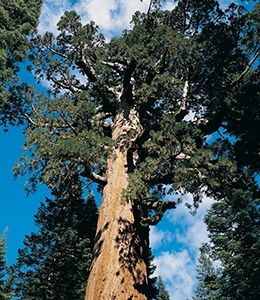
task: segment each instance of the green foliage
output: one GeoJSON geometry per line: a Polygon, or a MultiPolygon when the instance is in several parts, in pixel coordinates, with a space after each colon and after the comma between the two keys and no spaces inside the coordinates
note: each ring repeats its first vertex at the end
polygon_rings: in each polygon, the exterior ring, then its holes
{"type": "Polygon", "coordinates": [[[157,295],[155,299],[156,300],[170,300],[170,297],[168,292],[163,281],[161,276],[158,276],[157,281],[158,294],[157,295]]]}
{"type": "Polygon", "coordinates": [[[6,236],[2,235],[0,241],[0,283],[1,291],[4,283],[4,279],[5,273],[4,274],[5,268],[6,259],[5,256],[6,246],[5,237],[6,236]]]}
{"type": "Polygon", "coordinates": [[[205,218],[209,234],[210,242],[202,247],[198,270],[199,285],[196,291],[194,299],[255,299],[259,299],[260,293],[259,285],[260,271],[260,233],[259,220],[260,216],[259,205],[259,199],[253,198],[251,191],[244,191],[240,189],[226,191],[226,196],[220,201],[214,203],[205,218]],[[211,260],[221,263],[221,267],[218,271],[213,269],[211,260]]]}
{"type": "MultiPolygon", "coordinates": [[[[22,106],[18,99],[15,99],[16,89],[13,85],[17,83],[18,79],[17,74],[19,70],[18,63],[24,61],[26,53],[30,47],[29,36],[30,35],[35,32],[39,16],[42,3],[42,0],[33,1],[31,0],[2,0],[0,4],[0,53],[0,104],[1,124],[6,124],[7,120],[12,124],[16,124],[19,120],[17,122],[17,115],[12,114],[15,112],[20,115],[22,106]],[[15,105],[18,107],[11,107],[15,105]]],[[[22,87],[17,87],[18,91],[22,87]]]]}
{"type": "Polygon", "coordinates": [[[210,259],[207,247],[205,245],[200,248],[201,253],[200,256],[198,260],[197,271],[197,277],[199,284],[194,292],[194,296],[192,298],[193,300],[214,299],[224,300],[225,298],[221,297],[217,289],[218,289],[218,282],[217,280],[220,275],[220,269],[216,271],[216,268],[214,268],[212,260],[210,259]]]}
{"type": "Polygon", "coordinates": [[[15,277],[16,295],[22,299],[84,299],[85,288],[89,272],[97,220],[97,207],[92,193],[91,192],[85,202],[82,198],[82,190],[78,178],[71,176],[67,173],[66,185],[61,186],[53,191],[54,200],[46,199],[46,203],[42,203],[35,217],[35,223],[38,228],[38,232],[26,236],[24,242],[24,248],[19,250],[17,262],[12,268],[15,277]]]}
{"type": "MultiPolygon", "coordinates": [[[[151,215],[147,203],[152,211],[157,202],[160,212],[170,202],[169,208],[175,207],[175,203],[166,201],[167,194],[192,193],[194,200],[194,207],[197,208],[204,195],[217,199],[206,219],[213,246],[208,255],[212,259],[221,261],[223,270],[212,277],[211,282],[217,290],[217,297],[228,299],[253,299],[260,294],[255,283],[259,277],[258,258],[258,206],[259,187],[256,183],[256,176],[260,170],[259,156],[260,150],[259,122],[260,118],[259,89],[260,85],[259,66],[259,18],[260,3],[255,3],[255,9],[248,13],[243,7],[232,2],[224,11],[216,0],[180,0],[172,11],[160,10],[160,1],[152,1],[147,13],[135,12],[130,29],[123,32],[122,36],[106,41],[95,23],[82,24],[80,17],[75,11],[66,12],[58,24],[58,36],[48,33],[34,38],[29,57],[31,64],[28,68],[35,76],[39,83],[43,80],[49,81],[50,89],[46,94],[37,95],[34,88],[24,84],[9,90],[9,102],[4,108],[4,113],[11,122],[26,120],[26,141],[24,147],[26,154],[15,167],[16,176],[30,174],[27,191],[35,191],[37,183],[44,183],[54,191],[55,201],[48,200],[46,205],[42,204],[36,219],[40,227],[39,233],[27,237],[18,259],[18,278],[17,287],[26,299],[61,298],[62,292],[82,293],[82,286],[75,272],[65,274],[65,263],[72,266],[72,258],[78,253],[77,266],[86,270],[82,278],[86,278],[90,255],[89,235],[80,231],[87,226],[77,227],[78,214],[86,209],[81,197],[83,187],[93,182],[99,183],[100,191],[107,184],[106,172],[109,159],[112,165],[114,151],[120,149],[125,156],[125,167],[129,174],[129,185],[123,196],[140,212],[140,220],[151,215]],[[72,276],[68,282],[61,281],[66,275],[72,276]],[[75,216],[70,214],[76,208],[75,216]],[[75,288],[69,288],[70,281],[75,288]],[[64,220],[71,225],[66,226],[64,220]]],[[[11,58],[11,68],[7,67],[7,51],[0,48],[3,83],[15,73],[14,62],[23,58],[17,51],[17,43],[10,48],[11,58]]],[[[206,256],[202,257],[205,268],[214,273],[206,256]]],[[[32,12],[34,25],[39,4],[32,12]]],[[[202,286],[201,293],[212,287],[202,286]]],[[[70,299],[79,299],[78,295],[72,294],[70,299]]],[[[5,19],[5,12],[0,11],[5,19]]]]}
{"type": "Polygon", "coordinates": [[[74,11],[65,13],[58,24],[59,33],[56,37],[49,33],[34,39],[34,49],[30,52],[31,69],[38,81],[47,80],[51,86],[47,95],[36,95],[27,86],[20,90],[24,103],[22,112],[27,118],[27,124],[25,150],[31,151],[31,156],[24,156],[15,168],[17,176],[30,173],[28,191],[34,190],[38,182],[47,184],[51,188],[61,184],[67,171],[81,178],[84,185],[96,182],[102,187],[107,183],[106,172],[108,159],[112,157],[115,148],[119,148],[126,153],[129,176],[129,185],[124,197],[138,205],[157,196],[157,200],[162,200],[168,194],[190,192],[194,198],[194,207],[197,208],[204,194],[219,199],[225,189],[251,187],[255,185],[248,179],[247,172],[252,178],[260,169],[259,161],[260,143],[258,131],[260,110],[259,99],[259,13],[259,4],[255,3],[255,9],[249,13],[242,7],[232,2],[226,10],[221,9],[218,1],[180,0],[172,11],[161,11],[158,1],[153,1],[148,13],[134,13],[131,30],[125,30],[122,35],[107,42],[94,22],[83,25],[78,14],[74,11]]]}
{"type": "Polygon", "coordinates": [[[0,238],[0,299],[3,300],[8,300],[12,298],[13,294],[12,283],[13,285],[13,279],[11,275],[10,275],[6,266],[6,231],[5,231],[0,238]]]}
{"type": "Polygon", "coordinates": [[[154,277],[153,275],[156,268],[156,267],[153,262],[154,258],[153,254],[152,256],[152,251],[150,247],[149,249],[148,262],[147,266],[148,266],[147,270],[148,280],[148,284],[149,290],[147,294],[148,294],[148,300],[153,300],[155,296],[158,292],[157,286],[156,285],[157,277],[154,277]]]}

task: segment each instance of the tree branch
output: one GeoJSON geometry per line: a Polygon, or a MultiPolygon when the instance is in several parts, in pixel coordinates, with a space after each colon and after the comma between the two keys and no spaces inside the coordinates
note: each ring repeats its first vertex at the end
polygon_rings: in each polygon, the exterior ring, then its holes
{"type": "Polygon", "coordinates": [[[72,89],[72,85],[70,84],[63,83],[59,80],[54,79],[56,78],[50,77],[48,78],[55,84],[61,88],[69,91],[73,93],[73,94],[77,92],[76,91],[73,87],[72,89]]]}
{"type": "Polygon", "coordinates": [[[78,67],[80,67],[84,72],[87,77],[88,77],[89,81],[93,83],[97,81],[97,75],[95,70],[92,64],[92,63],[89,58],[87,58],[84,54],[82,49],[80,55],[80,60],[77,62],[75,62],[78,67]]]}
{"type": "Polygon", "coordinates": [[[63,54],[60,52],[51,47],[46,45],[46,48],[54,54],[55,54],[66,59],[68,58],[68,56],[64,54],[63,54]]]}
{"type": "Polygon", "coordinates": [[[231,84],[232,87],[234,85],[243,78],[249,70],[252,65],[256,60],[260,54],[260,52],[257,52],[251,61],[245,69],[231,84]]]}
{"type": "Polygon", "coordinates": [[[155,214],[152,216],[146,217],[142,217],[140,222],[142,226],[157,225],[161,220],[165,212],[169,209],[175,209],[176,207],[176,203],[173,201],[151,201],[147,200],[149,201],[143,201],[142,204],[146,209],[155,211],[155,214]]]}
{"type": "Polygon", "coordinates": [[[142,180],[147,183],[151,185],[156,185],[161,183],[162,184],[171,184],[173,183],[173,179],[174,173],[169,172],[167,173],[166,173],[158,175],[158,174],[151,176],[142,177],[142,180]]]}
{"type": "Polygon", "coordinates": [[[107,179],[106,178],[102,176],[97,174],[90,169],[90,168],[85,165],[84,164],[85,169],[80,175],[89,179],[92,180],[92,181],[97,183],[104,187],[107,183],[107,179]]]}
{"type": "Polygon", "coordinates": [[[111,62],[101,61],[101,63],[108,66],[119,73],[123,73],[124,71],[123,65],[117,62],[111,62]]]}

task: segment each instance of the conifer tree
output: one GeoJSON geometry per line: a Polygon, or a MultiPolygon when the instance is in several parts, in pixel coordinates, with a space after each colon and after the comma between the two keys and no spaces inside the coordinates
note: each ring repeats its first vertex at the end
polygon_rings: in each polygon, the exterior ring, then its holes
{"type": "Polygon", "coordinates": [[[0,238],[0,299],[3,300],[7,300],[11,299],[13,295],[12,284],[12,276],[9,276],[6,264],[6,231],[5,231],[0,238]]]}
{"type": "Polygon", "coordinates": [[[213,265],[213,261],[209,256],[207,245],[203,245],[200,250],[201,251],[199,259],[198,258],[197,273],[198,285],[194,292],[194,296],[192,298],[193,300],[220,299],[224,300],[224,298],[217,298],[217,296],[219,296],[217,284],[217,278],[220,272],[220,270],[219,269],[219,273],[213,265]]]}
{"type": "Polygon", "coordinates": [[[148,296],[149,226],[158,224],[167,210],[177,208],[177,202],[168,199],[169,195],[191,192],[194,199],[194,207],[197,208],[204,195],[221,199],[228,188],[246,189],[256,194],[259,190],[254,181],[254,175],[259,170],[260,136],[258,132],[260,116],[259,87],[259,4],[256,2],[254,12],[246,12],[243,7],[233,3],[224,11],[216,0],[180,0],[172,11],[162,11],[159,6],[160,1],[152,1],[147,13],[136,12],[133,17],[130,30],[125,30],[122,35],[107,42],[94,22],[83,25],[76,11],[66,12],[59,22],[57,37],[50,33],[37,37],[34,41],[35,49],[30,53],[31,69],[39,81],[48,80],[52,86],[46,95],[35,95],[32,91],[18,95],[24,109],[23,114],[28,123],[24,149],[31,151],[31,157],[24,156],[16,166],[16,176],[32,173],[26,189],[33,190],[40,181],[52,189],[64,183],[68,171],[71,176],[80,176],[83,186],[96,182],[102,194],[102,201],[97,228],[93,259],[86,294],[87,300],[120,298],[146,300],[148,296]]]}
{"type": "Polygon", "coordinates": [[[78,179],[68,175],[64,185],[58,189],[53,191],[54,199],[46,199],[46,202],[41,204],[35,217],[35,223],[38,228],[38,232],[27,235],[24,241],[24,248],[19,250],[17,262],[12,268],[16,279],[15,283],[16,296],[20,299],[32,299],[36,300],[49,299],[80,299],[84,299],[86,283],[88,277],[97,219],[97,207],[92,193],[91,192],[85,202],[82,198],[82,191],[78,179]]]}
{"type": "Polygon", "coordinates": [[[209,233],[210,241],[202,247],[200,265],[198,272],[199,285],[195,293],[194,300],[201,299],[228,299],[232,300],[239,299],[243,300],[250,299],[254,300],[259,299],[260,295],[259,281],[260,275],[260,232],[259,219],[260,221],[259,199],[253,199],[251,191],[233,190],[226,193],[226,197],[220,201],[213,204],[205,218],[209,233]],[[216,261],[222,266],[216,271],[212,266],[212,261],[216,261]]]}
{"type": "Polygon", "coordinates": [[[168,292],[163,281],[163,280],[161,276],[158,276],[157,281],[158,294],[157,295],[155,299],[156,300],[170,300],[170,297],[168,292]]]}

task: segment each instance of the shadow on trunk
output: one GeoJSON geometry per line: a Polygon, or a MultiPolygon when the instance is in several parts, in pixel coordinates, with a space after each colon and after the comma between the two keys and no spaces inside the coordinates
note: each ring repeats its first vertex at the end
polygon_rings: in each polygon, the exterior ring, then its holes
{"type": "Polygon", "coordinates": [[[104,242],[104,239],[101,238],[104,232],[108,229],[109,225],[109,222],[108,222],[104,225],[103,229],[99,230],[97,234],[96,235],[94,245],[95,245],[93,251],[92,261],[95,261],[97,259],[101,252],[102,246],[104,242]]]}
{"type": "MultiPolygon", "coordinates": [[[[154,292],[153,288],[150,284],[149,279],[147,281],[147,277],[143,276],[144,272],[137,267],[140,266],[140,260],[144,260],[148,268],[150,263],[149,258],[149,228],[140,225],[140,212],[137,207],[133,207],[133,212],[135,217],[135,221],[136,222],[132,223],[125,219],[124,220],[121,216],[118,220],[119,228],[118,234],[115,240],[116,242],[116,247],[119,252],[119,261],[122,271],[127,268],[133,279],[134,283],[134,288],[140,293],[144,294],[150,300],[154,292]]],[[[119,276],[120,274],[120,269],[116,275],[119,276]]],[[[124,278],[122,278],[122,283],[124,282],[124,278]]]]}

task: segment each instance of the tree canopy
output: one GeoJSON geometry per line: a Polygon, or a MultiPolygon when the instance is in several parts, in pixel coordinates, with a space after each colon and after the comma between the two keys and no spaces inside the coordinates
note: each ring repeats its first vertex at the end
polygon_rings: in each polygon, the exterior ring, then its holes
{"type": "Polygon", "coordinates": [[[42,0],[33,1],[31,0],[2,0],[0,4],[0,41],[1,39],[0,48],[0,114],[5,116],[1,120],[1,124],[6,125],[7,122],[14,124],[19,123],[16,116],[10,113],[10,111],[20,114],[18,108],[21,109],[21,103],[19,103],[19,99],[15,99],[15,90],[14,85],[18,85],[18,77],[19,67],[18,63],[23,62],[30,45],[29,36],[36,32],[36,28],[40,14],[42,2],[42,0]],[[10,106],[16,105],[16,109],[10,106]]]}
{"type": "Polygon", "coordinates": [[[86,179],[104,186],[107,181],[105,177],[107,159],[112,156],[113,148],[125,144],[128,150],[130,179],[129,183],[130,199],[149,199],[163,196],[167,192],[189,192],[193,194],[195,205],[201,200],[202,190],[209,196],[220,197],[223,184],[253,186],[245,178],[244,171],[253,173],[259,169],[259,136],[254,128],[259,128],[259,34],[259,3],[253,12],[246,12],[243,7],[233,3],[224,12],[216,1],[179,1],[175,9],[170,12],[155,8],[147,14],[135,13],[132,22],[132,29],[124,31],[122,36],[107,42],[93,22],[82,26],[79,15],[75,12],[66,12],[58,24],[59,34],[56,38],[49,32],[35,40],[35,49],[30,56],[33,63],[31,69],[39,80],[49,80],[51,97],[41,95],[23,94],[23,100],[32,107],[27,113],[28,128],[25,149],[34,149],[30,158],[23,157],[17,167],[17,174],[28,172],[34,173],[31,179],[32,189],[38,180],[51,186],[61,179],[62,170],[68,168],[86,179]],[[120,139],[115,141],[111,135],[117,121],[117,114],[122,108],[123,102],[128,103],[136,118],[120,139]]]}

